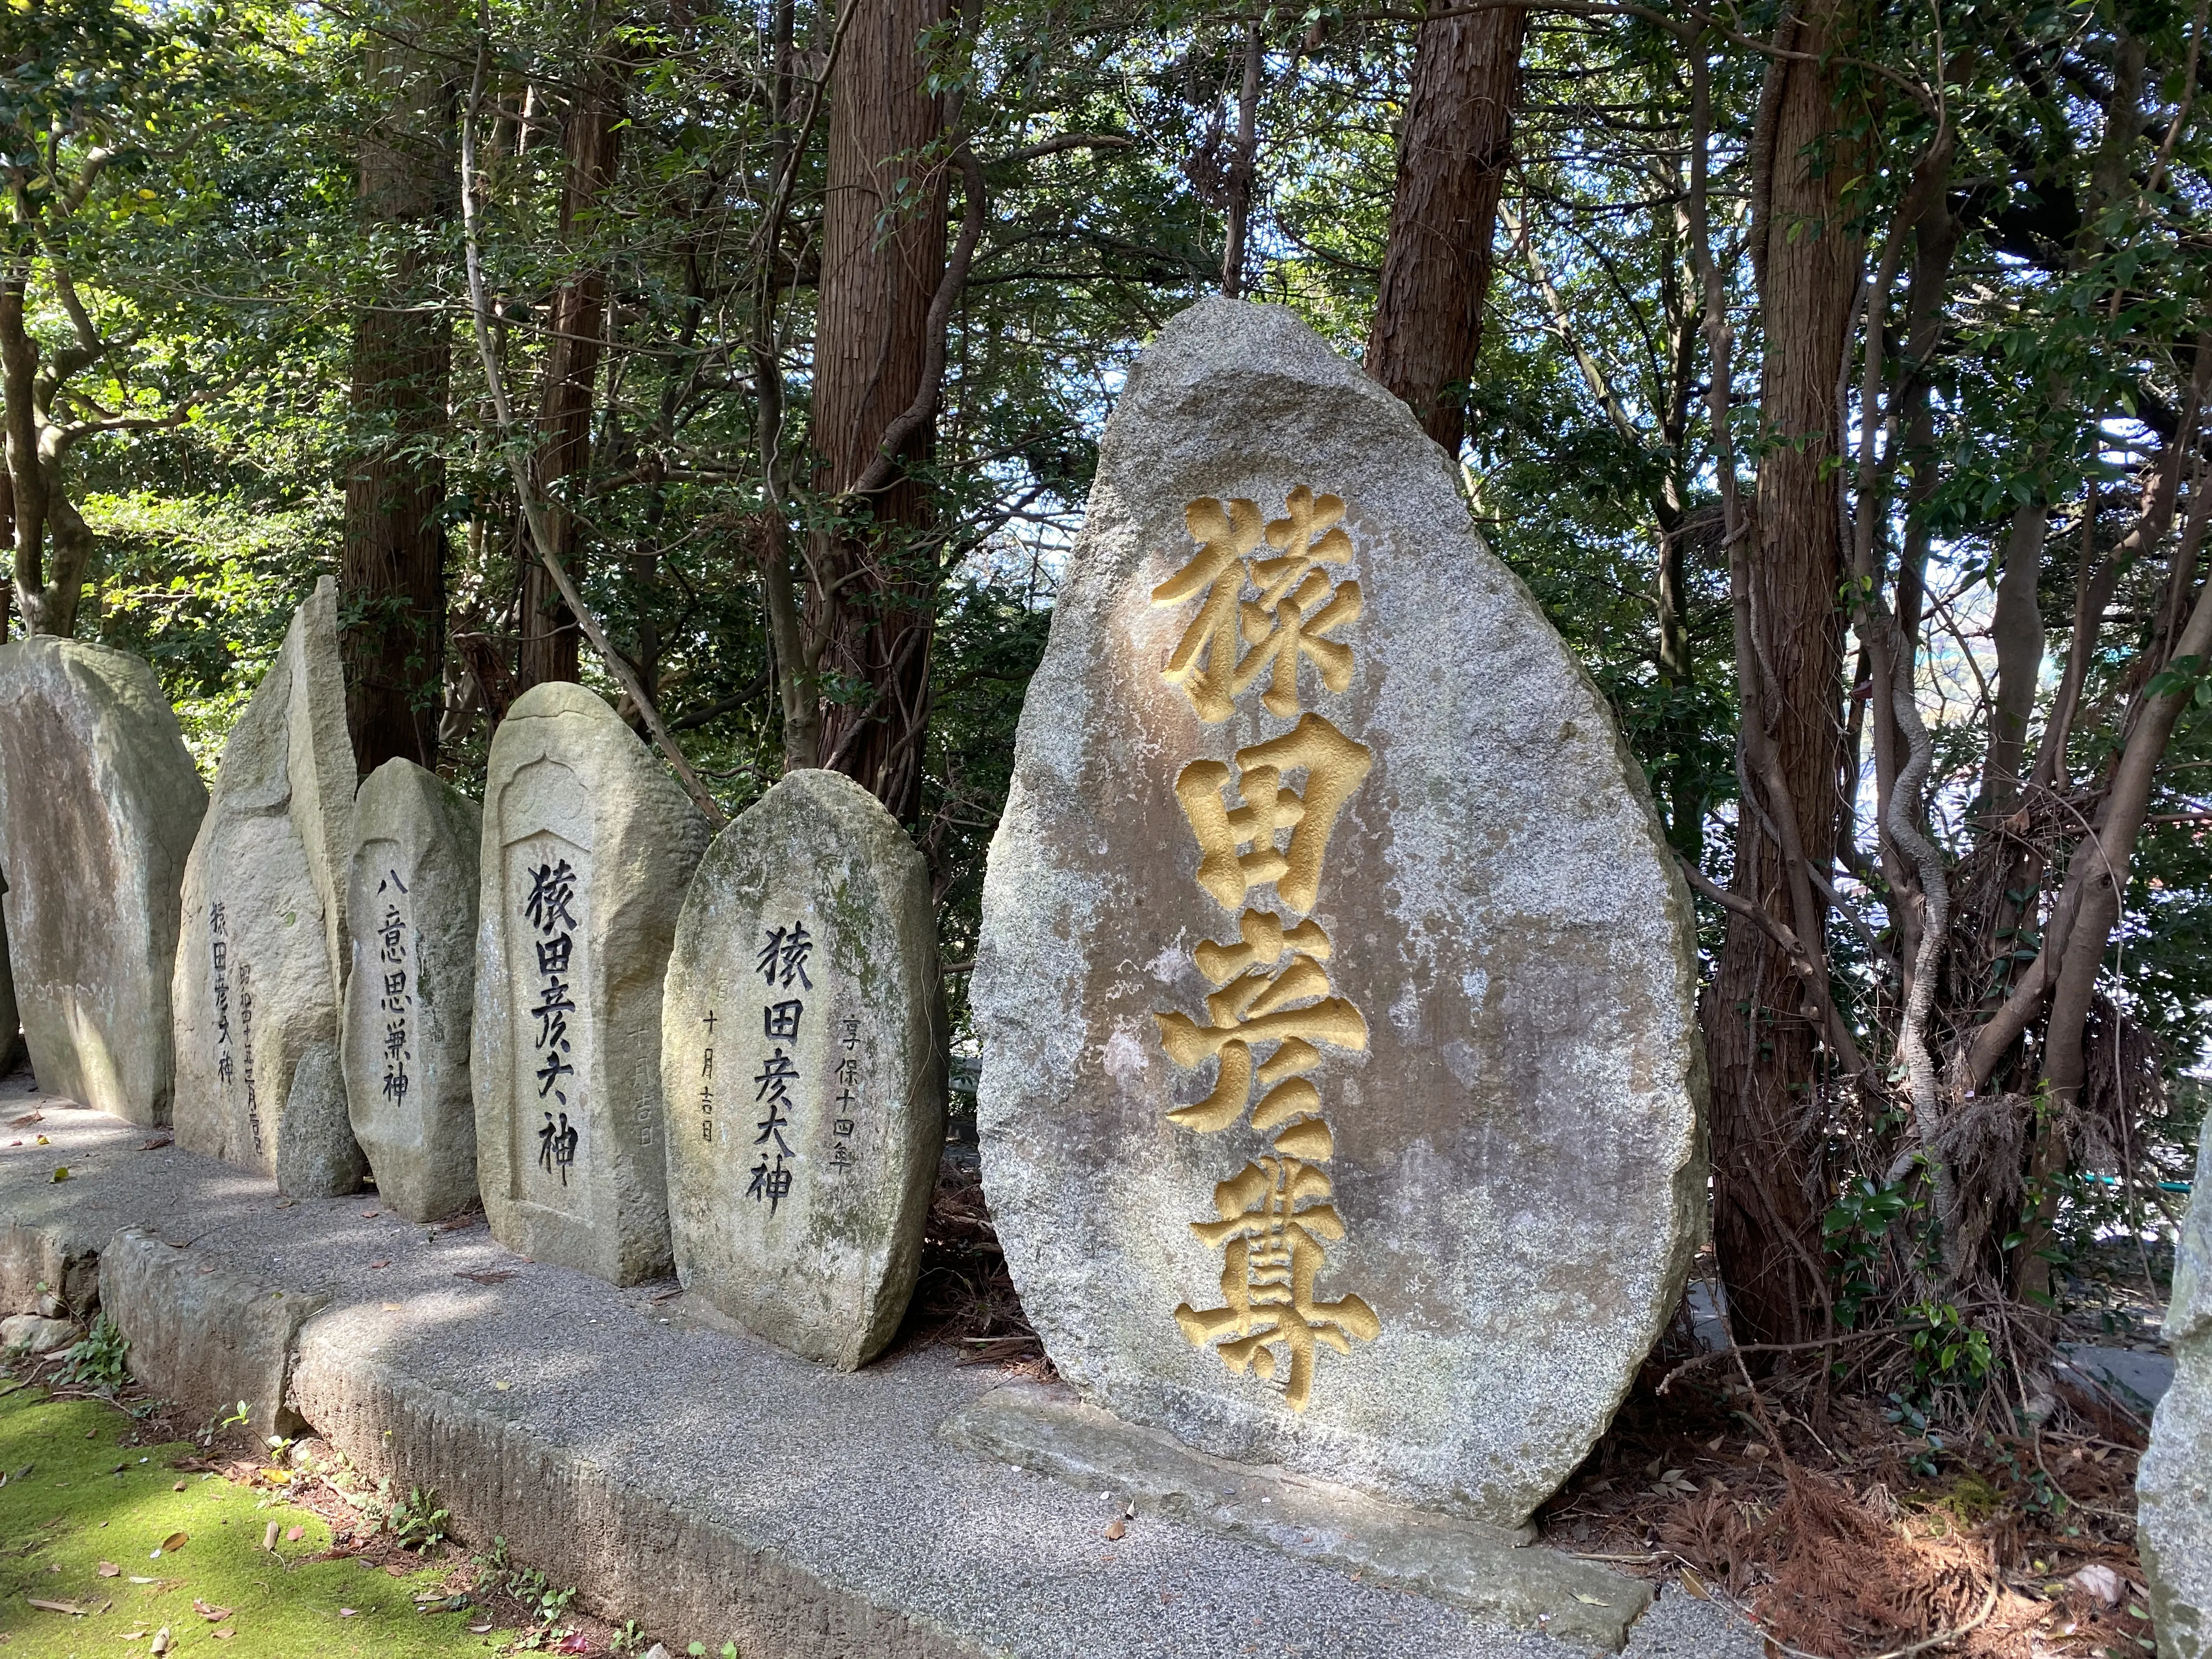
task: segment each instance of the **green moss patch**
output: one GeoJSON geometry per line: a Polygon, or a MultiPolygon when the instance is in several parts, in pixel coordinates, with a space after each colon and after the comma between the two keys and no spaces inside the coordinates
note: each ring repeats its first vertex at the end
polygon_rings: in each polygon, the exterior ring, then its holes
{"type": "Polygon", "coordinates": [[[139,1444],[143,1426],[126,1413],[95,1401],[52,1398],[38,1388],[20,1388],[0,1400],[0,1645],[6,1659],[116,1659],[150,1654],[157,1632],[168,1631],[167,1653],[200,1659],[284,1659],[359,1655],[394,1659],[483,1654],[510,1646],[520,1632],[471,1632],[467,1598],[447,1594],[453,1564],[428,1565],[396,1577],[377,1561],[332,1555],[331,1525],[314,1512],[217,1474],[173,1467],[197,1461],[191,1443],[139,1444]],[[273,1551],[262,1547],[271,1521],[279,1531],[273,1551]],[[33,1600],[84,1612],[35,1607],[33,1600]]]}

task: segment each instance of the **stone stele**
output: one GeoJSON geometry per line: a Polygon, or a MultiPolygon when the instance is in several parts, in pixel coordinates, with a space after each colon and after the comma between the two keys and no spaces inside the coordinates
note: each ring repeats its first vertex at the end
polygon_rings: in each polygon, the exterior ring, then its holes
{"type": "Polygon", "coordinates": [[[1701,1225],[1705,1188],[1692,909],[1642,780],[1596,691],[1526,590],[1475,536],[1451,465],[1404,407],[1282,309],[1215,300],[1180,313],[1129,373],[1019,727],[1012,791],[991,851],[973,996],[984,1048],[979,1106],[986,1189],[1021,1303],[1061,1373],[1095,1403],[1218,1455],[1285,1467],[1480,1521],[1517,1525],[1558,1486],[1601,1434],[1678,1302],[1701,1225]]]}
{"type": "Polygon", "coordinates": [[[705,822],[658,762],[602,699],[576,684],[543,683],[518,699],[495,735],[488,763],[480,880],[471,1063],[480,1189],[495,1235],[512,1250],[626,1285],[667,1272],[671,1261],[660,1079],[662,988],[678,911],[708,836],[705,822]]]}
{"type": "Polygon", "coordinates": [[[428,1221],[453,1216],[477,1202],[476,1123],[468,1075],[483,816],[478,805],[416,763],[395,757],[365,778],[355,802],[347,906],[354,924],[343,1010],[342,1063],[352,1127],[386,1206],[412,1220],[428,1221]]]}
{"type": "Polygon", "coordinates": [[[0,646],[0,867],[9,886],[3,902],[20,1019],[41,1087],[142,1126],[168,1121],[173,1092],[170,981],[178,948],[179,893],[185,862],[208,800],[173,711],[148,663],[123,652],[70,640],[35,636],[0,646]]]}
{"type": "Polygon", "coordinates": [[[179,1146],[273,1176],[284,1192],[301,1198],[356,1191],[368,1167],[351,1132],[337,1055],[338,994],[349,947],[344,885],[357,775],[345,722],[333,581],[325,577],[295,617],[280,650],[228,738],[184,878],[182,927],[173,978],[177,1066],[175,1123],[179,1146]]]}
{"type": "Polygon", "coordinates": [[[931,890],[921,854],[870,791],[840,774],[807,769],[789,775],[717,836],[694,878],[678,925],[663,1002],[663,1093],[667,1105],[670,1218],[678,1279],[751,1331],[806,1358],[852,1370],[880,1352],[896,1332],[916,1279],[923,1223],[944,1146],[946,1037],[931,890]]]}
{"type": "Polygon", "coordinates": [[[2203,1134],[2190,1206],[2183,1219],[2164,1330],[2177,1364],[2174,1381],[2158,1404],[2137,1480],[2139,1547],[2149,1589],[2152,1615],[2164,1659],[2212,1659],[2212,1134],[2203,1134]]]}

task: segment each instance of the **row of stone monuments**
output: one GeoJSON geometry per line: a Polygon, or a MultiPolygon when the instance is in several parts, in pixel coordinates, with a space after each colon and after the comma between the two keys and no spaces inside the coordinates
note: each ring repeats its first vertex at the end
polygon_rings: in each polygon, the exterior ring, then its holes
{"type": "MultiPolygon", "coordinates": [[[[1062,1374],[1097,1404],[1222,1456],[1281,1465],[1484,1521],[1519,1524],[1589,1450],[1679,1302],[1705,1208],[1692,909],[1640,779],[1599,696],[1522,586],[1474,535],[1449,464],[1400,404],[1282,310],[1216,301],[1176,318],[1129,375],[1019,730],[1013,787],[991,855],[974,988],[985,1187],[1022,1304],[1062,1374]]],[[[327,584],[306,605],[230,739],[205,807],[173,720],[144,665],[94,647],[33,641],[0,649],[0,854],[25,1021],[43,1080],[72,1095],[310,1194],[349,1191],[367,1167],[394,1209],[427,1218],[480,1199],[510,1248],[626,1284],[666,1269],[786,1347],[847,1367],[878,1351],[902,1315],[943,1135],[945,1033],[929,889],[915,846],[865,791],[827,773],[793,774],[714,839],[647,749],[597,696],[572,684],[533,689],[495,732],[482,806],[395,761],[356,787],[327,584]]]]}
{"type": "Polygon", "coordinates": [[[852,1368],[882,1348],[905,1309],[944,1132],[945,1041],[927,882],[920,854],[867,791],[832,773],[793,774],[709,844],[705,821],[603,700],[575,684],[544,684],[519,700],[494,737],[483,805],[403,759],[357,781],[343,716],[333,586],[326,578],[303,608],[225,746],[211,794],[202,787],[149,667],[125,653],[72,641],[31,639],[0,647],[0,847],[26,1036],[46,1087],[143,1125],[172,1121],[180,1146],[264,1173],[295,1197],[354,1192],[369,1173],[392,1210],[427,1221],[483,1203],[497,1237],[517,1252],[629,1284],[669,1271],[744,1322],[808,1357],[852,1368]]]}

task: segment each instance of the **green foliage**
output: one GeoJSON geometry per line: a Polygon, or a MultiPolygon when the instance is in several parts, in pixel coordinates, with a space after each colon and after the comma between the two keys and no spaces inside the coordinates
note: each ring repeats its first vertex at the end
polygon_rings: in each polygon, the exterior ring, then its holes
{"type": "Polygon", "coordinates": [[[66,1350],[58,1379],[62,1383],[84,1386],[111,1395],[125,1387],[131,1377],[127,1361],[129,1343],[112,1317],[103,1312],[94,1322],[86,1336],[66,1350]]]}
{"type": "Polygon", "coordinates": [[[406,1497],[392,1503],[384,1513],[383,1526],[400,1547],[427,1553],[447,1540],[446,1524],[450,1519],[449,1510],[438,1505],[436,1491],[417,1486],[411,1488],[406,1497]]]}

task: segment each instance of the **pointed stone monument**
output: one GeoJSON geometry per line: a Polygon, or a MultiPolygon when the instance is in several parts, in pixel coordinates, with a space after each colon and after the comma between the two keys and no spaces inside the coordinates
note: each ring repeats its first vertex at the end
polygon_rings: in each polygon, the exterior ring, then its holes
{"type": "Polygon", "coordinates": [[[706,823],[653,756],[600,697],[575,684],[552,681],[532,688],[514,704],[491,744],[484,802],[471,1060],[480,1189],[495,1235],[513,1251],[626,1285],[666,1272],[671,1261],[660,1083],[662,985],[679,907],[708,839],[706,823]]]}
{"type": "Polygon", "coordinates": [[[718,836],[694,877],[678,921],[663,1003],[663,1092],[667,1106],[670,1215],[678,1279],[754,1333],[810,1358],[850,1371],[878,1354],[896,1332],[916,1281],[923,1225],[945,1143],[946,1039],[930,885],[922,854],[871,792],[839,773],[793,772],[718,836]]]}
{"type": "Polygon", "coordinates": [[[2212,1659],[2212,1133],[2202,1133],[2193,1189],[2179,1238],[2164,1332],[2177,1363],[2174,1382],[2159,1402],[2138,1474],[2138,1539],[2161,1654],[2174,1659],[2212,1659]]]}
{"type": "Polygon", "coordinates": [[[347,908],[355,923],[343,1011],[342,1063],[352,1127],[386,1206],[412,1220],[432,1221],[455,1215],[477,1203],[475,1116],[469,1076],[482,820],[478,805],[418,764],[394,757],[364,779],[355,803],[347,908]]]}
{"type": "Polygon", "coordinates": [[[984,1048],[979,1109],[986,1189],[1022,1305],[1061,1373],[1095,1404],[1220,1456],[1285,1468],[1504,1527],[1522,1523],[1598,1438],[1680,1298],[1705,1208],[1692,910],[1641,778],[1601,697],[1522,586],[1476,538],[1451,465],[1403,406],[1281,308],[1212,300],[1176,316],[1134,367],[1105,434],[1086,520],[1021,718],[1012,790],[991,853],[973,998],[984,1048]]]}
{"type": "MultiPolygon", "coordinates": [[[[173,1084],[170,996],[185,866],[208,800],[167,699],[147,662],[125,653],[74,640],[33,636],[0,646],[0,869],[6,876],[4,947],[13,957],[16,1006],[41,1088],[143,1126],[168,1122],[173,1084]]],[[[0,1008],[0,1051],[9,1048],[15,1029],[0,1008]]]]}
{"type": "Polygon", "coordinates": [[[176,1135],[180,1146],[271,1175],[286,1194],[304,1198],[356,1191],[368,1167],[350,1129],[337,1054],[339,988],[349,945],[344,893],[356,772],[345,720],[333,581],[325,576],[294,618],[283,645],[226,743],[211,798],[185,872],[181,934],[173,982],[177,1055],[176,1135]]]}

